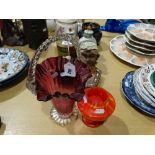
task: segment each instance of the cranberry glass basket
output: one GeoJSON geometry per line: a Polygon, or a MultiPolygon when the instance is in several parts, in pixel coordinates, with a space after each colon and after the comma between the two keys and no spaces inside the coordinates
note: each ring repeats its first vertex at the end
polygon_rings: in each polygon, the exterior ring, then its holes
{"type": "Polygon", "coordinates": [[[28,74],[27,83],[27,87],[31,92],[37,96],[37,100],[42,101],[47,101],[51,100],[53,107],[51,111],[51,117],[60,125],[65,125],[69,123],[74,119],[77,118],[78,112],[77,108],[75,106],[75,101],[79,101],[83,98],[84,94],[85,85],[88,80],[92,75],[88,65],[82,62],[76,58],[72,58],[69,60],[67,58],[59,56],[57,57],[51,57],[45,60],[40,64],[38,64],[38,61],[43,51],[44,51],[48,48],[50,44],[55,42],[59,40],[65,39],[69,41],[73,44],[76,49],[77,53],[78,51],[78,38],[76,37],[70,36],[67,34],[62,34],[58,36],[53,36],[44,41],[39,47],[36,51],[31,61],[28,74]],[[76,73],[76,77],[60,76],[60,75],[64,70],[64,65],[69,61],[75,66],[76,73]]]}

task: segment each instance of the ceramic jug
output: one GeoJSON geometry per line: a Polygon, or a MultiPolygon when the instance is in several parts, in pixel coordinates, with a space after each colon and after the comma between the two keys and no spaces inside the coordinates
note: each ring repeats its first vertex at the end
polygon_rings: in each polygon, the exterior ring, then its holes
{"type": "Polygon", "coordinates": [[[93,36],[93,31],[91,30],[85,30],[82,38],[80,38],[79,43],[79,48],[83,50],[87,50],[98,49],[97,47],[97,43],[95,38],[93,36]]]}
{"type": "Polygon", "coordinates": [[[99,44],[99,43],[102,37],[102,32],[100,30],[100,25],[98,23],[90,22],[86,22],[82,24],[82,28],[78,33],[79,38],[83,37],[85,29],[86,30],[92,30],[94,32],[93,35],[96,40],[98,46],[99,44]]]}
{"type": "Polygon", "coordinates": [[[77,36],[78,32],[82,29],[82,20],[72,19],[59,19],[55,20],[56,22],[56,34],[58,34],[67,33],[71,31],[75,33],[77,36]]]}

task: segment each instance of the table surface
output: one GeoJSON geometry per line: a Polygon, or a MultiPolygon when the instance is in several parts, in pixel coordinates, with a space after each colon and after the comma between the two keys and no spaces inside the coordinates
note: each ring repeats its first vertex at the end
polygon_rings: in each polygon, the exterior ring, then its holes
{"type": "MultiPolygon", "coordinates": [[[[97,66],[102,70],[102,77],[100,82],[100,86],[104,88],[110,92],[114,97],[116,101],[116,108],[114,112],[110,118],[101,126],[97,128],[89,128],[82,122],[80,114],[78,119],[70,124],[64,127],[59,126],[52,120],[50,116],[50,112],[52,105],[50,101],[46,102],[41,102],[37,101],[36,96],[32,95],[30,91],[26,87],[26,77],[14,85],[9,87],[5,89],[0,90],[0,115],[2,119],[3,124],[0,130],[0,134],[10,135],[14,134],[21,135],[88,135],[86,134],[93,135],[135,135],[144,134],[146,135],[155,134],[155,118],[146,115],[142,113],[133,107],[131,105],[125,98],[122,94],[121,89],[121,83],[122,79],[127,72],[137,69],[137,67],[131,65],[124,62],[119,59],[111,52],[109,48],[109,44],[110,40],[120,34],[114,33],[102,32],[103,36],[99,46],[99,50],[100,56],[97,66]]],[[[57,45],[53,44],[49,47],[48,51],[43,53],[41,57],[40,62],[50,56],[57,56],[56,47],[57,45]]],[[[31,50],[27,45],[22,47],[15,47],[21,50],[28,54],[31,59],[33,55],[35,50],[31,50]]],[[[105,20],[92,20],[97,22],[102,25],[104,24],[105,20]]]]}

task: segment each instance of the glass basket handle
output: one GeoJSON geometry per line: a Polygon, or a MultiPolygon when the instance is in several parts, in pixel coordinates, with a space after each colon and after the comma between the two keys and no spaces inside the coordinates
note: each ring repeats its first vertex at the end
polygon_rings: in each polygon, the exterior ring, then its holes
{"type": "Polygon", "coordinates": [[[50,44],[55,42],[59,40],[68,40],[72,43],[76,50],[78,56],[78,50],[79,52],[78,45],[78,38],[74,36],[71,36],[67,34],[60,34],[62,35],[52,36],[50,37],[43,42],[36,51],[32,59],[31,60],[29,68],[28,75],[26,83],[26,87],[34,94],[36,94],[35,76],[36,67],[39,59],[43,51],[44,51],[48,48],[50,44]]]}

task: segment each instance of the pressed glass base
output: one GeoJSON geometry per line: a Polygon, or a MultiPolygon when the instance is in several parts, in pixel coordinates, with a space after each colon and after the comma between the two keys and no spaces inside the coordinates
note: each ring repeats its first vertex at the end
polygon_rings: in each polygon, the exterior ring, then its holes
{"type": "Polygon", "coordinates": [[[53,107],[51,110],[50,114],[52,118],[55,122],[61,126],[64,126],[72,122],[72,121],[77,119],[78,117],[78,111],[76,107],[74,107],[73,111],[70,115],[69,114],[67,118],[63,118],[65,117],[63,116],[57,112],[57,110],[53,107]]]}

